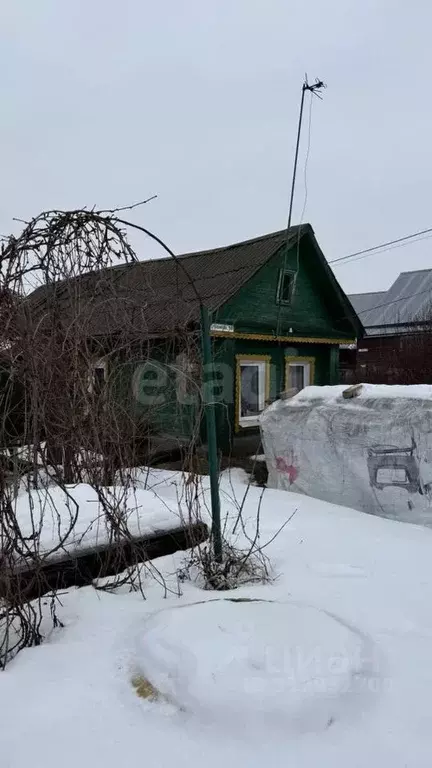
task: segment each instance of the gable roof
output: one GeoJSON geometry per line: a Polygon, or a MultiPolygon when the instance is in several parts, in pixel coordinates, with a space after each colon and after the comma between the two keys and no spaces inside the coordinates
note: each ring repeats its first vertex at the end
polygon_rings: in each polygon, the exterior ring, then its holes
{"type": "Polygon", "coordinates": [[[108,335],[119,330],[125,322],[126,315],[135,328],[153,335],[160,335],[199,321],[200,299],[212,312],[223,305],[270,259],[284,246],[291,247],[306,235],[313,239],[317,256],[333,284],[346,316],[354,323],[358,322],[351,305],[336,280],[317,243],[311,225],[305,224],[276,232],[224,247],[179,255],[176,260],[170,257],[119,265],[81,276],[72,280],[39,287],[29,297],[31,307],[42,311],[47,302],[53,299],[61,310],[60,316],[66,315],[73,296],[74,313],[83,313],[89,336],[108,335]]]}
{"type": "Polygon", "coordinates": [[[378,292],[351,294],[348,297],[357,314],[363,315],[363,324],[368,312],[383,301],[386,291],[380,291],[378,292]]]}
{"type": "Polygon", "coordinates": [[[421,270],[402,272],[389,289],[383,292],[360,294],[354,294],[349,297],[369,335],[378,335],[386,332],[386,326],[393,326],[392,332],[396,332],[394,326],[424,321],[432,317],[432,269],[425,269],[421,270]]]}

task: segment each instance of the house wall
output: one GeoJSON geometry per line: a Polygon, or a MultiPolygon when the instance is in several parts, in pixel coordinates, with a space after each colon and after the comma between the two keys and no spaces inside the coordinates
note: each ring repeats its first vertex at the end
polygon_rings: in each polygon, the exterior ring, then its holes
{"type": "Polygon", "coordinates": [[[337,343],[313,343],[313,338],[330,340],[353,339],[354,332],[350,322],[341,316],[341,308],[335,305],[333,290],[329,294],[328,279],[319,266],[308,239],[301,242],[301,258],[298,259],[297,248],[292,248],[285,259],[284,248],[256,273],[214,316],[214,322],[233,325],[236,333],[231,337],[215,340],[214,349],[215,361],[220,365],[230,366],[232,371],[231,384],[224,401],[217,405],[218,437],[221,450],[226,453],[237,448],[246,437],[259,436],[258,428],[240,427],[236,421],[236,355],[255,355],[270,356],[270,400],[274,400],[285,387],[285,356],[312,357],[315,361],[314,383],[318,385],[339,383],[339,347],[337,343]],[[290,305],[280,305],[277,301],[277,293],[281,268],[296,271],[299,266],[294,294],[290,305]],[[287,336],[289,340],[283,342],[238,338],[242,334],[287,336]],[[306,338],[304,342],[298,341],[297,336],[306,338]]]}
{"type": "Polygon", "coordinates": [[[177,363],[178,349],[170,343],[156,345],[141,356],[136,355],[133,360],[124,361],[118,365],[115,378],[117,397],[126,411],[131,414],[132,418],[143,425],[149,424],[154,435],[159,436],[171,436],[174,441],[184,442],[190,440],[197,427],[197,417],[199,410],[199,382],[190,382],[186,388],[181,386],[179,379],[179,369],[177,363]]]}
{"type": "Polygon", "coordinates": [[[316,258],[308,239],[302,238],[301,243],[301,259],[296,248],[292,248],[285,257],[283,248],[268,262],[221,308],[214,315],[213,322],[234,324],[236,331],[271,333],[286,335],[313,337],[353,338],[354,332],[350,323],[343,317],[341,308],[334,300],[334,293],[329,285],[328,279],[316,258]],[[277,293],[280,271],[284,267],[295,272],[299,266],[292,302],[288,305],[280,305],[277,301],[277,293]]]}
{"type": "MultiPolygon", "coordinates": [[[[206,438],[204,421],[201,417],[201,404],[198,379],[194,379],[192,387],[186,392],[180,391],[176,367],[176,350],[161,346],[152,350],[150,361],[144,358],[126,362],[116,368],[115,383],[117,390],[117,399],[122,402],[122,406],[144,429],[148,422],[156,436],[172,437],[173,445],[177,442],[181,444],[187,443],[194,436],[205,442],[206,438]]],[[[211,395],[216,407],[216,417],[219,450],[228,455],[234,449],[241,453],[243,439],[259,437],[259,429],[255,427],[240,427],[237,422],[236,405],[237,390],[236,373],[237,355],[268,357],[270,374],[269,400],[274,400],[285,387],[285,356],[314,358],[314,384],[331,383],[332,360],[337,346],[305,343],[288,344],[231,338],[213,340],[213,349],[215,368],[213,389],[211,395]]]]}
{"type": "MultiPolygon", "coordinates": [[[[342,316],[342,310],[324,269],[320,264],[308,238],[300,240],[301,258],[296,247],[291,249],[285,259],[285,249],[281,250],[250,279],[226,304],[213,314],[212,322],[234,325],[235,335],[224,338],[215,338],[213,343],[215,366],[215,375],[212,399],[215,403],[219,448],[227,455],[244,437],[259,436],[259,429],[240,427],[236,421],[236,355],[270,356],[270,400],[274,400],[285,387],[285,356],[314,358],[314,383],[319,385],[338,382],[338,341],[352,339],[354,331],[349,320],[342,316]],[[284,268],[297,273],[294,295],[289,305],[280,305],[277,300],[280,271],[284,268]],[[271,336],[288,336],[288,341],[272,341],[271,336]],[[241,338],[242,333],[271,338],[241,338]],[[325,338],[325,343],[313,342],[325,338]]],[[[155,372],[138,377],[139,361],[125,375],[135,400],[134,405],[141,417],[148,414],[158,432],[185,441],[198,434],[205,440],[205,426],[201,417],[200,400],[191,393],[190,402],[179,402],[175,369],[177,350],[164,345],[151,351],[155,361],[155,372]],[[160,401],[148,406],[145,402],[147,393],[152,392],[152,377],[158,382],[163,378],[165,387],[161,393],[160,401]],[[137,379],[139,392],[136,397],[137,379]],[[157,372],[158,364],[162,370],[157,372]]]]}
{"type": "Polygon", "coordinates": [[[314,358],[314,378],[312,383],[318,385],[338,382],[338,346],[304,343],[289,344],[276,342],[267,342],[233,338],[214,341],[214,358],[217,370],[229,369],[232,373],[225,383],[225,392],[216,391],[216,406],[219,449],[226,454],[232,451],[237,452],[245,438],[259,437],[259,427],[241,427],[238,423],[236,404],[237,395],[236,366],[237,355],[270,357],[270,383],[269,400],[274,401],[285,388],[285,357],[314,358]]]}

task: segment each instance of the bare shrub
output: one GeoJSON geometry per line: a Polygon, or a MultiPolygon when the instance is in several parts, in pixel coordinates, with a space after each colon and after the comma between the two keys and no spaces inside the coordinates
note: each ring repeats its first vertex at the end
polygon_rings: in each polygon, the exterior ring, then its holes
{"type": "MultiPolygon", "coordinates": [[[[143,546],[135,546],[136,530],[131,530],[130,514],[134,507],[134,475],[128,469],[151,463],[166,397],[173,397],[172,410],[174,420],[178,413],[175,388],[170,387],[163,404],[150,396],[143,406],[133,386],[135,370],[145,370],[155,359],[167,374],[175,377],[177,360],[199,360],[197,328],[171,299],[160,297],[151,280],[138,282],[133,271],[139,261],[126,236],[128,223],[118,217],[118,211],[46,211],[24,225],[20,235],[3,242],[0,259],[0,419],[0,666],[21,648],[41,642],[41,599],[29,600],[29,595],[51,593],[53,626],[61,625],[56,613],[56,591],[47,580],[47,567],[76,557],[79,508],[71,486],[85,482],[96,494],[94,523],[103,527],[107,547],[116,545],[122,572],[116,583],[144,593],[139,564],[146,558],[143,546]],[[121,553],[122,542],[131,550],[130,564],[125,572],[121,553]],[[162,337],[164,323],[175,329],[170,338],[162,337]],[[156,309],[161,319],[161,330],[153,328],[156,309]],[[24,496],[27,513],[20,516],[24,496]],[[50,540],[44,535],[47,530],[55,531],[50,540]]],[[[164,579],[153,564],[145,566],[162,584],[164,579]]],[[[201,403],[198,396],[195,421],[199,424],[201,403]]],[[[189,279],[180,263],[178,270],[185,283],[189,279]]],[[[194,439],[183,454],[194,452],[194,439]]]]}
{"type": "Polygon", "coordinates": [[[244,509],[252,484],[251,480],[246,487],[242,498],[239,502],[231,485],[230,502],[234,501],[237,511],[234,521],[226,514],[223,526],[223,547],[222,562],[218,562],[214,555],[211,538],[209,543],[195,547],[178,572],[180,581],[190,580],[195,582],[203,589],[220,591],[236,589],[247,584],[263,584],[271,582],[275,577],[268,557],[265,551],[296,514],[296,509],[270,539],[263,541],[261,534],[261,508],[266,488],[262,488],[253,519],[249,518],[247,523],[244,518],[244,509]]]}
{"type": "Polygon", "coordinates": [[[271,579],[269,560],[259,547],[249,550],[238,549],[224,540],[222,563],[215,560],[213,548],[208,544],[194,549],[187,560],[178,572],[179,581],[191,580],[204,589],[220,591],[231,590],[247,584],[268,583],[271,579]]]}

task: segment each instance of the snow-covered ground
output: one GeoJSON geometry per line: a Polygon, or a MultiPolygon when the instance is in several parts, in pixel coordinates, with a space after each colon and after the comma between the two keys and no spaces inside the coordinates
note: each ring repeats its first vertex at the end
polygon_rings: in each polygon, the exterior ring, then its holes
{"type": "MultiPolygon", "coordinates": [[[[87,550],[103,547],[110,539],[112,527],[109,522],[107,512],[112,514],[120,530],[127,530],[132,537],[139,537],[176,528],[189,519],[187,507],[178,503],[176,497],[170,494],[168,503],[157,494],[161,478],[154,479],[148,471],[141,471],[136,487],[120,485],[100,488],[98,493],[91,485],[83,483],[68,486],[64,489],[54,484],[40,490],[24,491],[18,494],[14,501],[14,509],[22,536],[28,539],[27,548],[42,555],[59,558],[78,550],[87,550]],[[154,491],[150,486],[154,483],[154,491]]],[[[170,475],[162,475],[163,480],[170,475]]]]}
{"type": "MultiPolygon", "coordinates": [[[[431,530],[387,520],[282,491],[266,490],[261,503],[261,542],[268,541],[296,509],[296,514],[266,549],[277,578],[269,585],[249,586],[227,593],[205,592],[188,581],[179,583],[175,572],[185,559],[185,552],[154,562],[170,586],[168,592],[149,575],[145,581],[146,601],[139,594],[107,593],[85,588],[62,594],[58,614],[66,626],[52,631],[43,646],[22,651],[0,675],[0,758],[2,768],[90,766],[107,768],[144,763],[162,768],[235,767],[356,768],[425,768],[431,766],[432,615],[431,530]],[[145,678],[160,694],[155,700],[139,698],[134,687],[138,678],[145,678]]],[[[245,490],[240,473],[222,479],[221,500],[232,526],[245,490]]],[[[153,472],[150,480],[166,502],[178,500],[177,474],[153,472]]],[[[262,490],[251,486],[243,510],[251,530],[262,490]]],[[[204,500],[208,502],[208,485],[205,481],[204,500]]]]}

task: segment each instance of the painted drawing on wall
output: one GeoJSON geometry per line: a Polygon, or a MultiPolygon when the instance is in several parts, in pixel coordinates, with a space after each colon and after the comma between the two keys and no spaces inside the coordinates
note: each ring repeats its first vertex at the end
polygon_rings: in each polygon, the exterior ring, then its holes
{"type": "Polygon", "coordinates": [[[367,464],[371,487],[381,491],[390,486],[394,486],[406,490],[409,494],[422,493],[419,468],[415,453],[416,445],[413,438],[410,446],[399,447],[391,445],[372,445],[367,452],[367,464]]]}

